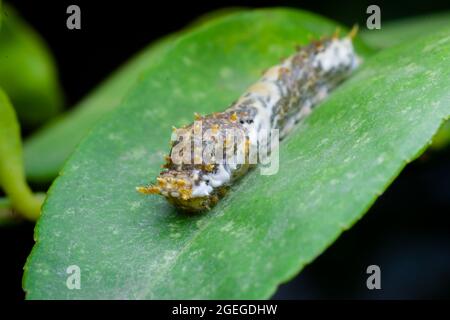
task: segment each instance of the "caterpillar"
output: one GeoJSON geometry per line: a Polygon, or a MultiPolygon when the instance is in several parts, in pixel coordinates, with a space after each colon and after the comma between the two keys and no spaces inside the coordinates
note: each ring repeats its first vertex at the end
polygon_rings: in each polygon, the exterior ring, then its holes
{"type": "Polygon", "coordinates": [[[261,140],[262,133],[275,129],[279,130],[279,138],[283,139],[299,121],[311,112],[312,108],[325,98],[329,92],[346,79],[362,61],[355,52],[352,41],[356,33],[356,27],[347,36],[340,38],[337,32],[332,36],[313,41],[308,45],[300,48],[291,56],[264,72],[262,78],[248,89],[242,96],[224,111],[202,116],[196,113],[194,123],[178,129],[174,128],[171,141],[171,155],[166,157],[166,161],[156,183],[136,188],[138,192],[145,194],[160,194],[178,208],[185,211],[196,212],[210,209],[226,194],[232,184],[255,165],[249,161],[250,151],[267,144],[267,140],[261,140]],[[229,132],[241,132],[235,136],[231,144],[229,132]]]}

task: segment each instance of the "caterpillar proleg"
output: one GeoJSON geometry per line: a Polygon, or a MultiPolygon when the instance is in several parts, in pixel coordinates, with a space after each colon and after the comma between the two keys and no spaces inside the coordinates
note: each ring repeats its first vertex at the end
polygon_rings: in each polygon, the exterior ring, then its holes
{"type": "Polygon", "coordinates": [[[258,148],[262,145],[261,134],[278,128],[280,140],[286,136],[299,121],[303,118],[357,67],[361,62],[354,50],[352,42],[356,30],[352,30],[347,36],[340,38],[336,35],[320,40],[315,41],[304,47],[278,65],[272,67],[265,72],[260,80],[249,88],[241,97],[224,111],[203,116],[196,115],[194,123],[179,129],[174,129],[171,151],[155,184],[136,188],[140,192],[146,194],[161,194],[171,203],[180,209],[193,212],[206,210],[214,206],[226,193],[232,184],[255,164],[249,160],[252,148],[258,148]],[[230,143],[230,132],[234,132],[234,137],[230,143]],[[238,146],[243,146],[241,153],[238,146]]]}

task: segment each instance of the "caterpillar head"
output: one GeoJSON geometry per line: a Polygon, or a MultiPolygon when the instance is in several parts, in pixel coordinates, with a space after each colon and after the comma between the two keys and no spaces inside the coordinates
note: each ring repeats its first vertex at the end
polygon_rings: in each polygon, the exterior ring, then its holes
{"type": "Polygon", "coordinates": [[[163,166],[164,169],[157,178],[155,183],[151,185],[137,188],[137,191],[146,194],[156,194],[164,196],[169,202],[186,211],[202,211],[213,207],[225,193],[233,177],[238,173],[248,168],[242,165],[236,165],[232,166],[228,157],[233,158],[237,148],[234,141],[239,141],[240,145],[246,148],[244,152],[248,152],[248,146],[245,127],[240,123],[238,115],[234,112],[220,114],[213,114],[206,117],[196,116],[196,121],[190,125],[179,129],[174,128],[171,143],[172,147],[170,155],[166,157],[166,162],[163,166]],[[228,136],[232,129],[240,129],[242,134],[238,138],[228,136]]]}
{"type": "Polygon", "coordinates": [[[201,178],[198,170],[187,171],[187,170],[180,171],[176,170],[170,170],[166,171],[163,171],[157,179],[156,183],[152,185],[136,188],[138,192],[145,194],[158,194],[164,196],[169,202],[186,211],[195,212],[209,209],[215,205],[219,199],[220,195],[224,193],[224,188],[214,188],[201,178]]]}

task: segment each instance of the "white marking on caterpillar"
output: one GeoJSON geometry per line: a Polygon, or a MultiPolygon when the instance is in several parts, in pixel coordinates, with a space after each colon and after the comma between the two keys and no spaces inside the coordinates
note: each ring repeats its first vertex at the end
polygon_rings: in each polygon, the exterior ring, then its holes
{"type": "MultiPolygon", "coordinates": [[[[267,154],[276,153],[273,141],[284,138],[302,118],[310,114],[314,106],[327,97],[328,93],[349,76],[352,71],[361,63],[354,50],[352,43],[356,30],[352,30],[348,36],[341,38],[335,36],[315,42],[298,50],[295,54],[286,59],[279,65],[269,68],[258,82],[251,86],[239,99],[223,112],[215,113],[202,117],[196,113],[196,121],[192,124],[175,130],[172,137],[171,157],[166,157],[166,163],[155,184],[136,189],[145,194],[160,194],[177,207],[187,211],[201,211],[211,208],[223,197],[233,183],[257,163],[267,163],[267,154]]],[[[270,168],[270,173],[278,169],[278,163],[270,168]]]]}

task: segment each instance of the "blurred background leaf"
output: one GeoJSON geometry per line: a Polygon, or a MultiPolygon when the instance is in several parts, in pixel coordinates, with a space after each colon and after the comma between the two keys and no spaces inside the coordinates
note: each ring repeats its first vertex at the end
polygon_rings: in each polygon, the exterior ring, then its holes
{"type": "Polygon", "coordinates": [[[63,101],[61,88],[59,84],[54,59],[43,40],[19,15],[11,6],[3,5],[0,11],[2,23],[0,31],[0,85],[10,98],[15,108],[20,121],[25,128],[34,128],[58,114],[62,108],[63,101]]]}
{"type": "Polygon", "coordinates": [[[448,119],[441,127],[434,137],[433,138],[433,142],[430,147],[433,150],[440,150],[444,149],[449,146],[450,142],[450,122],[448,119]]]}

